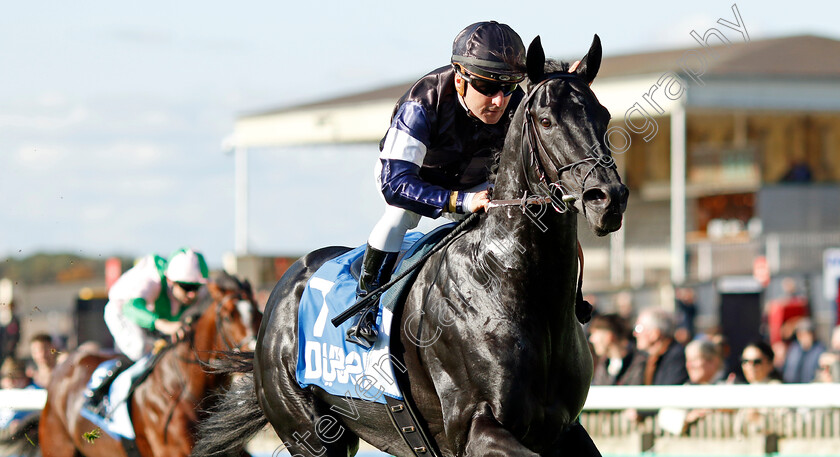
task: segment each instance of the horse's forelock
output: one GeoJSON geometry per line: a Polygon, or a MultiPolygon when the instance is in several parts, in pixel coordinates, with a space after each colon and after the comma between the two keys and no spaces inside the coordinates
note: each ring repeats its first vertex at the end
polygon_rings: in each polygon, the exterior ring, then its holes
{"type": "Polygon", "coordinates": [[[551,59],[547,59],[544,66],[546,75],[547,74],[555,72],[564,71],[568,72],[572,65],[568,62],[551,59]]]}
{"type": "MultiPolygon", "coordinates": [[[[568,72],[571,67],[571,63],[554,59],[546,59],[544,66],[544,75],[548,75],[552,73],[563,72],[568,72]]],[[[529,89],[536,83],[526,78],[526,82],[525,87],[529,89]]]]}
{"type": "Polygon", "coordinates": [[[221,271],[221,272],[214,274],[212,280],[220,288],[224,290],[238,290],[244,288],[243,282],[236,277],[230,274],[225,271],[221,271]]]}

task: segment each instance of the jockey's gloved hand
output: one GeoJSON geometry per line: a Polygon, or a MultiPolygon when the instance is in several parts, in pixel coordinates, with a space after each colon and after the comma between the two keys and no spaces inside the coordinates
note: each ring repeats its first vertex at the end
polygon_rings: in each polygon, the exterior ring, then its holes
{"type": "Polygon", "coordinates": [[[484,190],[479,192],[472,193],[472,192],[465,193],[464,198],[463,207],[466,213],[473,213],[482,209],[486,210],[489,203],[488,191],[484,190]]]}
{"type": "Polygon", "coordinates": [[[180,327],[181,323],[177,321],[171,321],[164,319],[158,319],[154,320],[154,329],[166,335],[171,335],[177,331],[180,327]]]}

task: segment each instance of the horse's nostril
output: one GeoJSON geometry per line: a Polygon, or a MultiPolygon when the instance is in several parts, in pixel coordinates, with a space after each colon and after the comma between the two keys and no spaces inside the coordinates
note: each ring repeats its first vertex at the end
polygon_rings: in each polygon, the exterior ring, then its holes
{"type": "Polygon", "coordinates": [[[591,203],[597,203],[608,200],[607,194],[601,189],[597,188],[593,188],[588,190],[584,192],[583,197],[584,202],[591,203]]]}

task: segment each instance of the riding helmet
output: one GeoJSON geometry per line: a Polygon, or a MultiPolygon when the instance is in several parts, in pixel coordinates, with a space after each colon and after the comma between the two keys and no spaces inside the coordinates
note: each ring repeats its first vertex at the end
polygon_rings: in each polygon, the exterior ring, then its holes
{"type": "Polygon", "coordinates": [[[524,78],[526,70],[526,49],[519,35],[507,25],[492,21],[474,23],[467,27],[458,34],[454,41],[451,61],[456,67],[461,67],[472,74],[499,81],[519,82],[524,78]]]}
{"type": "Polygon", "coordinates": [[[165,276],[170,280],[176,282],[200,284],[207,283],[209,270],[203,255],[189,248],[183,248],[176,251],[168,260],[165,276]]]}

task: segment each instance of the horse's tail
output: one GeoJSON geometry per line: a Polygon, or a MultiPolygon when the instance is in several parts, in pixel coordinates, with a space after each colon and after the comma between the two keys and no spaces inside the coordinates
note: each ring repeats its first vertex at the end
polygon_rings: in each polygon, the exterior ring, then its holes
{"type": "Polygon", "coordinates": [[[267,424],[268,420],[260,407],[255,390],[253,373],[248,373],[236,380],[229,389],[215,405],[204,420],[200,421],[197,434],[197,439],[190,456],[202,457],[221,456],[242,452],[247,441],[267,424]]]}
{"type": "Polygon", "coordinates": [[[9,433],[5,430],[0,435],[0,451],[5,452],[1,455],[37,456],[39,451],[38,429],[41,415],[41,411],[36,411],[29,414],[23,418],[15,425],[14,430],[9,433]]]}

